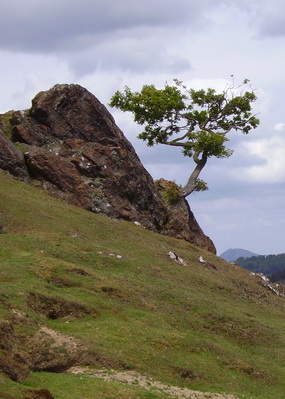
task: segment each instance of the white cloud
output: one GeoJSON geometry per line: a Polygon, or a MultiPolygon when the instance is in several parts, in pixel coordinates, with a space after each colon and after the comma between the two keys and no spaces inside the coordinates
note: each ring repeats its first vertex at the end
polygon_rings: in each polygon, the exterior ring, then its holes
{"type": "Polygon", "coordinates": [[[35,54],[27,56],[23,54],[12,53],[0,50],[0,58],[2,61],[0,64],[0,74],[2,78],[1,82],[0,103],[0,110],[4,112],[12,109],[16,110],[30,108],[33,97],[40,91],[47,90],[57,83],[72,83],[72,77],[70,71],[66,62],[58,57],[49,55],[37,55],[35,54]]]}
{"type": "Polygon", "coordinates": [[[234,172],[235,173],[235,177],[241,180],[254,183],[271,184],[279,183],[285,180],[285,138],[277,136],[273,136],[273,138],[243,142],[242,145],[245,151],[247,151],[252,160],[256,164],[249,166],[237,168],[234,172]]]}
{"type": "Polygon", "coordinates": [[[281,122],[278,123],[274,125],[274,130],[278,131],[280,132],[285,130],[285,123],[281,122]]]}

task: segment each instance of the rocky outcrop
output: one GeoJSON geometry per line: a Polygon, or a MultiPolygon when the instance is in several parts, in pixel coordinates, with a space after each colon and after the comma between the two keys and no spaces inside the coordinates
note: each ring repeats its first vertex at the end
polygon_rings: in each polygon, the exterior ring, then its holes
{"type": "Polygon", "coordinates": [[[160,233],[184,239],[215,253],[215,248],[211,240],[205,236],[195,219],[186,201],[182,198],[174,204],[169,204],[161,194],[161,185],[157,185],[143,166],[129,141],[125,137],[104,105],[87,90],[78,85],[57,85],[48,91],[39,93],[32,101],[31,109],[24,112],[9,112],[9,117],[2,115],[0,127],[0,167],[21,179],[40,182],[44,188],[53,194],[75,205],[94,212],[102,212],[111,217],[120,218],[139,223],[144,227],[160,233]]]}
{"type": "Polygon", "coordinates": [[[7,171],[16,176],[23,178],[27,177],[28,173],[26,169],[23,153],[5,136],[4,132],[0,128],[0,168],[7,171]]]}

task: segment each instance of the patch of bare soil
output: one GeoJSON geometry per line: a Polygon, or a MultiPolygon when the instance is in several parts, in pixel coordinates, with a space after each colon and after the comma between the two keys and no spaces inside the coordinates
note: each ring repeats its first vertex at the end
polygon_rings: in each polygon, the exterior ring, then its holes
{"type": "Polygon", "coordinates": [[[74,268],[70,270],[70,272],[81,275],[82,276],[91,276],[91,274],[84,270],[80,268],[74,268]]]}
{"type": "Polygon", "coordinates": [[[79,341],[72,337],[61,333],[45,326],[41,326],[29,343],[29,347],[33,349],[29,354],[29,358],[32,370],[43,371],[62,372],[77,362],[81,355],[82,349],[79,341]]]}
{"type": "Polygon", "coordinates": [[[52,338],[53,342],[51,343],[51,347],[54,347],[67,346],[70,350],[74,350],[78,348],[78,343],[75,338],[64,334],[54,330],[45,326],[41,326],[40,331],[39,329],[38,334],[39,338],[41,335],[45,336],[44,338],[45,340],[47,336],[48,337],[52,338]]]}
{"type": "Polygon", "coordinates": [[[27,377],[29,373],[29,371],[28,367],[25,362],[25,360],[21,358],[17,353],[15,357],[14,355],[6,352],[7,351],[3,351],[2,353],[2,357],[0,360],[0,373],[2,373],[6,375],[11,379],[14,381],[18,381],[19,382],[24,381],[27,377]]]}
{"type": "MultiPolygon", "coordinates": [[[[11,309],[11,319],[0,324],[0,373],[4,374],[14,381],[21,382],[25,381],[31,371],[36,371],[63,372],[73,366],[80,364],[88,365],[98,367],[129,369],[128,365],[115,359],[105,357],[105,356],[90,349],[87,342],[75,338],[38,323],[26,314],[16,309],[11,309]]],[[[37,307],[41,305],[40,309],[44,308],[44,303],[40,302],[32,305],[37,307]]],[[[60,309],[65,302],[61,302],[59,309],[60,309]]],[[[79,305],[78,312],[83,309],[79,305]]],[[[64,314],[75,314],[69,312],[64,314]]],[[[39,297],[43,300],[42,296],[39,297]]]]}
{"type": "Polygon", "coordinates": [[[17,399],[15,397],[10,395],[11,394],[5,394],[7,393],[0,392],[0,395],[1,399],[17,399]]]}
{"type": "Polygon", "coordinates": [[[49,284],[50,283],[51,283],[56,286],[60,288],[69,287],[76,287],[80,286],[80,284],[76,282],[71,281],[65,278],[61,278],[57,276],[53,276],[48,279],[49,284]]]}
{"type": "Polygon", "coordinates": [[[21,382],[25,380],[31,371],[46,371],[61,372],[77,364],[83,355],[87,350],[79,340],[47,327],[39,325],[15,310],[11,319],[0,325],[0,348],[1,352],[0,363],[0,371],[15,381],[21,382]],[[25,333],[25,326],[29,327],[29,333],[25,333]]]}
{"type": "Polygon", "coordinates": [[[14,332],[14,328],[13,324],[7,321],[0,325],[0,348],[1,352],[0,365],[0,373],[3,373],[13,380],[16,381],[23,381],[27,377],[29,373],[29,369],[27,364],[24,358],[18,350],[14,350],[14,346],[16,341],[14,332]]]}
{"type": "Polygon", "coordinates": [[[83,305],[78,303],[59,299],[54,297],[48,296],[38,293],[33,292],[28,294],[27,301],[30,308],[37,312],[46,315],[50,319],[56,319],[66,317],[77,318],[88,315],[95,312],[87,307],[83,305]]]}
{"type": "Polygon", "coordinates": [[[50,391],[46,389],[39,389],[37,390],[28,390],[25,394],[23,398],[24,399],[54,399],[54,398],[50,391]]]}
{"type": "Polygon", "coordinates": [[[221,394],[213,393],[196,391],[186,388],[181,388],[161,383],[160,381],[156,381],[148,377],[142,375],[136,372],[132,371],[115,372],[114,370],[109,370],[105,369],[97,370],[81,367],[73,367],[66,371],[73,374],[82,374],[90,376],[92,378],[99,378],[105,381],[110,382],[115,381],[130,385],[134,385],[139,386],[149,391],[153,391],[163,393],[168,395],[174,398],[181,399],[239,399],[237,396],[229,394],[221,394]]]}
{"type": "Polygon", "coordinates": [[[127,302],[129,301],[128,296],[128,294],[119,289],[111,287],[105,286],[103,287],[101,287],[102,292],[103,292],[109,296],[110,298],[118,300],[122,302],[127,302]]]}

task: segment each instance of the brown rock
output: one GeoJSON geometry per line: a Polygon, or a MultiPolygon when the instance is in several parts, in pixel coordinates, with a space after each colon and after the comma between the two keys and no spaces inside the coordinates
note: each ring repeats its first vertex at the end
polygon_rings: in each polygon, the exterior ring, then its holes
{"type": "Polygon", "coordinates": [[[216,249],[212,241],[206,236],[204,234],[193,214],[187,201],[179,195],[179,189],[175,183],[164,179],[159,179],[156,183],[158,190],[162,193],[169,193],[166,200],[168,208],[168,218],[165,224],[165,231],[162,233],[186,240],[200,247],[202,247],[211,252],[215,253],[216,249]]]}
{"type": "Polygon", "coordinates": [[[58,156],[57,154],[42,148],[33,146],[25,154],[25,159],[30,175],[41,182],[47,190],[75,205],[83,207],[87,209],[91,208],[91,202],[82,180],[80,173],[75,166],[63,157],[58,156]]]}
{"type": "Polygon", "coordinates": [[[25,164],[24,157],[21,151],[5,136],[4,132],[0,128],[0,168],[7,171],[13,175],[22,178],[28,178],[28,173],[25,164]]]}
{"type": "MultiPolygon", "coordinates": [[[[57,85],[45,92],[41,92],[33,99],[31,109],[27,112],[14,112],[10,120],[13,125],[11,129],[13,133],[12,140],[22,143],[26,146],[25,158],[26,166],[31,177],[39,181],[51,193],[73,204],[94,212],[102,212],[109,216],[138,222],[144,227],[165,234],[184,239],[214,252],[215,248],[211,240],[205,236],[195,219],[186,201],[181,199],[174,207],[168,205],[150,176],[141,163],[131,144],[125,137],[104,105],[95,97],[85,89],[78,85],[57,85]]],[[[5,168],[9,164],[3,159],[1,168],[5,168]]],[[[9,144],[5,141],[0,148],[9,144]]],[[[19,159],[23,163],[23,158],[18,154],[19,159]]],[[[16,147],[11,143],[10,148],[16,147]]]]}

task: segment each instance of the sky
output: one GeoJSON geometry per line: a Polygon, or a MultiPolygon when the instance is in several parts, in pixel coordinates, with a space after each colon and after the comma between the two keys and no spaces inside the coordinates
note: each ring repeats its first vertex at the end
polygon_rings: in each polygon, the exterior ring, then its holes
{"type": "MultiPolygon", "coordinates": [[[[143,0],[40,0],[0,0],[0,29],[0,112],[30,108],[32,99],[39,91],[47,90],[57,83],[76,83],[86,88],[107,106],[114,92],[128,86],[133,90],[140,90],[143,84],[154,84],[160,88],[176,79],[182,80],[187,87],[196,89],[212,87],[219,92],[232,82],[232,74],[237,84],[249,78],[258,98],[252,109],[260,120],[260,126],[246,135],[236,132],[230,133],[229,147],[235,151],[229,159],[210,159],[200,177],[208,183],[209,191],[191,194],[188,199],[191,208],[204,233],[212,239],[219,254],[231,248],[243,248],[262,255],[285,253],[285,247],[285,4],[284,0],[143,0]]],[[[184,186],[193,168],[192,160],[184,157],[177,148],[158,146],[150,148],[136,137],[142,129],[134,123],[130,115],[108,107],[125,136],[130,140],[145,167],[155,179],[164,177],[184,186]]]]}

